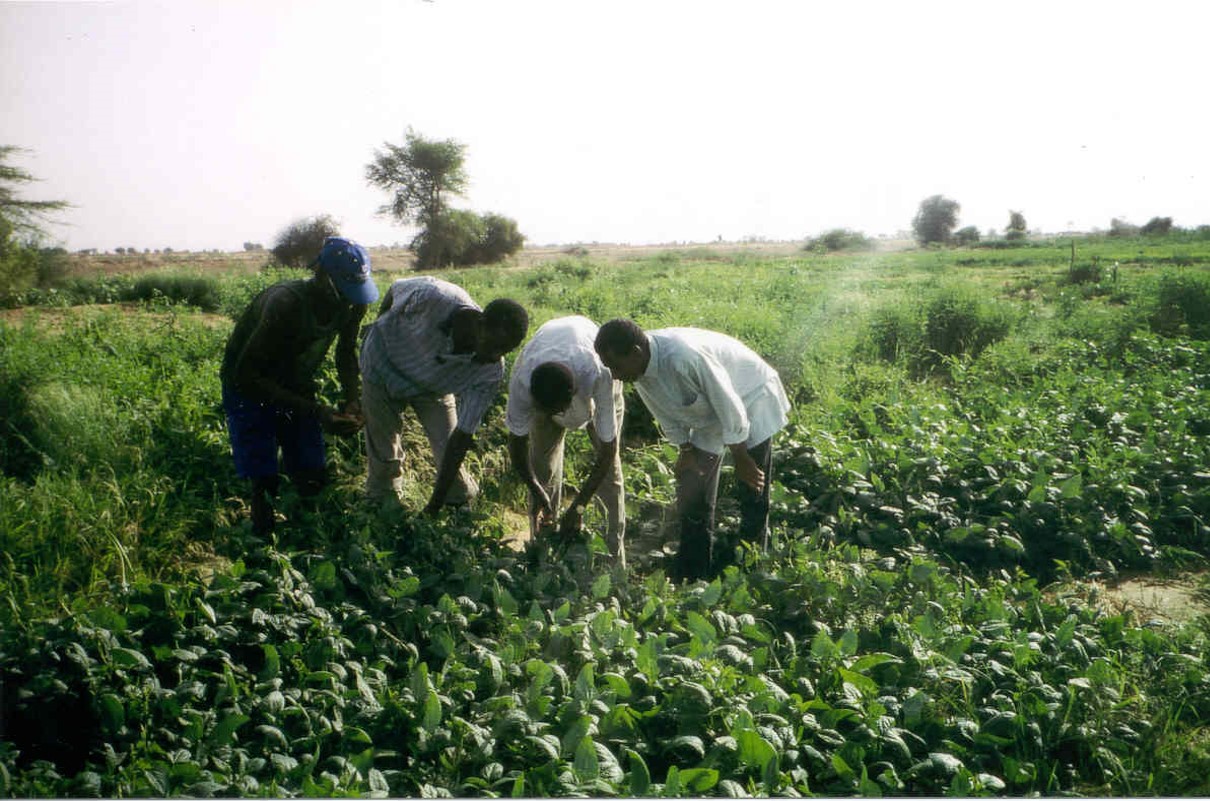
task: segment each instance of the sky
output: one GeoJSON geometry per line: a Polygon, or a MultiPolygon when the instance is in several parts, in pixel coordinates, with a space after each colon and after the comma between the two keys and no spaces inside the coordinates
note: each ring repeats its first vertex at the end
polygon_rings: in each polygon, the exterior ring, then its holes
{"type": "Polygon", "coordinates": [[[331,214],[345,235],[370,246],[409,242],[416,229],[376,213],[389,197],[365,181],[365,168],[385,142],[403,144],[406,131],[465,144],[469,188],[452,206],[514,218],[531,245],[798,240],[841,226],[880,236],[907,230],[922,199],[939,193],[960,203],[959,225],[1004,231],[1011,210],[1022,211],[1031,230],[1106,230],[1114,217],[1137,224],[1165,215],[1184,228],[1210,223],[1210,122],[1204,51],[1210,5],[1190,0],[1012,2],[741,0],[143,0],[136,2],[0,2],[0,143],[28,149],[13,161],[41,180],[21,189],[27,199],[62,199],[73,205],[47,227],[52,240],[70,249],[240,250],[246,241],[270,246],[284,227],[303,217],[331,214]]]}

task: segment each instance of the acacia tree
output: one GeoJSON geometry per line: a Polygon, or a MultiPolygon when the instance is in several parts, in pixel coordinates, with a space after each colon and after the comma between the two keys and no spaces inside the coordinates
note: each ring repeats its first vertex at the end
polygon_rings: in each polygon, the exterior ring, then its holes
{"type": "Polygon", "coordinates": [[[18,186],[32,182],[36,180],[30,173],[8,162],[11,156],[25,149],[10,145],[0,145],[0,219],[7,223],[11,233],[39,234],[42,232],[38,222],[51,212],[62,210],[70,205],[64,201],[39,201],[20,198],[17,193],[18,186]]]}
{"type": "Polygon", "coordinates": [[[1009,240],[1019,240],[1025,238],[1027,231],[1027,225],[1023,212],[1010,210],[1009,215],[1009,222],[1005,230],[1005,237],[1009,240]]]}
{"type": "Polygon", "coordinates": [[[448,197],[462,195],[469,181],[464,169],[465,146],[453,140],[428,140],[409,129],[403,146],[385,143],[383,149],[375,151],[375,159],[365,168],[368,182],[391,193],[391,201],[380,208],[379,213],[390,215],[401,223],[414,222],[422,228],[409,245],[417,256],[417,267],[422,269],[452,265],[488,263],[505,258],[518,250],[524,241],[515,221],[497,214],[480,214],[448,207],[448,197]]]}
{"type": "Polygon", "coordinates": [[[957,224],[960,205],[955,201],[940,195],[934,195],[921,202],[912,224],[914,234],[918,242],[923,245],[947,242],[957,224]]]}
{"type": "Polygon", "coordinates": [[[40,248],[37,241],[44,236],[40,224],[49,214],[70,207],[66,201],[52,200],[31,200],[20,197],[18,191],[20,186],[36,180],[29,172],[10,163],[10,158],[25,149],[3,144],[0,148],[0,292],[23,289],[35,285],[45,286],[55,282],[62,271],[60,252],[55,249],[40,248]]]}
{"type": "Polygon", "coordinates": [[[391,215],[400,223],[415,222],[423,229],[413,242],[414,251],[421,243],[426,246],[418,252],[421,267],[438,266],[447,262],[451,243],[447,241],[447,197],[461,195],[469,182],[464,168],[466,146],[451,139],[443,140],[427,139],[408,128],[403,146],[385,142],[382,150],[375,150],[374,159],[366,168],[366,178],[369,183],[391,193],[391,201],[379,208],[379,213],[391,215]]]}

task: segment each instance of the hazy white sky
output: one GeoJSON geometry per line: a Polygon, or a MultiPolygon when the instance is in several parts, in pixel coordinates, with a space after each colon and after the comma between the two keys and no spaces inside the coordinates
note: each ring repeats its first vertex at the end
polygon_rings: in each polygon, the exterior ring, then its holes
{"type": "Polygon", "coordinates": [[[374,214],[387,195],[365,184],[364,168],[384,141],[401,142],[408,126],[428,138],[452,138],[466,144],[471,187],[455,206],[514,217],[531,243],[704,241],[750,237],[797,239],[841,226],[878,234],[907,229],[921,199],[938,192],[961,203],[960,224],[1003,230],[1010,209],[1021,210],[1034,230],[1106,228],[1114,216],[1138,223],[1170,215],[1180,227],[1210,223],[1210,149],[1205,42],[1210,6],[1199,2],[937,2],[710,0],[246,0],[59,3],[0,2],[0,143],[30,148],[16,163],[43,179],[23,191],[30,199],[65,199],[75,205],[51,231],[68,248],[239,249],[246,240],[268,244],[293,219],[327,212],[340,220],[344,234],[370,245],[409,241],[414,231],[374,214]]]}

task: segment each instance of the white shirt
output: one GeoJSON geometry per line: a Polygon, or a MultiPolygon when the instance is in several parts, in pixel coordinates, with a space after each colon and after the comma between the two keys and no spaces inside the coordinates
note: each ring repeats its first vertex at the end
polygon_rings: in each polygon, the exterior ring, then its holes
{"type": "Polygon", "coordinates": [[[446,281],[426,276],[395,281],[388,291],[392,297],[392,306],[368,328],[362,347],[359,366],[365,380],[385,387],[390,397],[398,399],[420,396],[454,394],[457,399],[457,429],[474,434],[504,380],[503,358],[487,364],[475,362],[473,353],[454,354],[450,322],[454,313],[463,308],[479,309],[464,289],[446,281]]]}
{"type": "Polygon", "coordinates": [[[614,398],[615,383],[610,372],[601,362],[593,348],[598,326],[586,317],[570,316],[552,320],[542,325],[522,350],[513,366],[509,384],[506,420],[510,432],[517,436],[529,435],[537,410],[530,389],[531,377],[535,368],[546,362],[555,362],[566,366],[572,373],[575,393],[567,410],[551,419],[566,429],[583,428],[591,418],[598,438],[603,442],[611,442],[617,437],[614,398]]]}
{"type": "Polygon", "coordinates": [[[751,448],[769,438],[786,424],[790,405],[777,372],[738,340],[720,333],[693,328],[666,328],[647,332],[651,353],[646,371],[636,382],[637,391],[671,442],[678,445],[688,442],[705,451],[720,454],[726,446],[742,443],[751,448]]]}

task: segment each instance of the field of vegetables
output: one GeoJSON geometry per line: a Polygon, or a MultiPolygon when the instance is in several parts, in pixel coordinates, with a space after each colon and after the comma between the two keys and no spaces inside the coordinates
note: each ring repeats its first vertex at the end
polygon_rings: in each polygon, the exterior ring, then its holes
{"type": "MultiPolygon", "coordinates": [[[[318,498],[299,498],[287,485],[274,538],[253,537],[230,460],[219,400],[218,365],[233,315],[282,272],[124,274],[80,279],[56,291],[8,299],[0,332],[0,796],[289,796],[1210,795],[1210,601],[1210,474],[1210,242],[1082,239],[1004,248],[781,256],[695,248],[614,262],[570,255],[538,265],[448,272],[480,302],[510,295],[530,308],[532,328],[565,313],[718,329],[744,340],[780,370],[795,408],[776,444],[771,543],[710,583],[672,584],[662,566],[676,539],[668,514],[673,455],[632,393],[623,443],[630,519],[628,569],[611,565],[592,509],[585,542],[516,544],[524,493],[508,466],[502,397],[468,458],[485,492],[474,510],[420,516],[432,468],[415,458],[403,514],[370,507],[359,496],[364,465],[358,438],[331,444],[332,487],[318,498]],[[1195,600],[1195,613],[1178,620],[1108,600],[1117,583],[1136,576],[1179,582],[1195,600]]],[[[587,466],[587,438],[569,437],[570,482],[587,466]]],[[[720,525],[735,525],[736,511],[720,500],[720,525]]]]}

